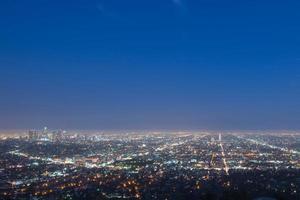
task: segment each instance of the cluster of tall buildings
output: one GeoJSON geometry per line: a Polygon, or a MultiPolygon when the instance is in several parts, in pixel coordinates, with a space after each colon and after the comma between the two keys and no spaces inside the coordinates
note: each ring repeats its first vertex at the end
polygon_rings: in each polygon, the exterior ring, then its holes
{"type": "Polygon", "coordinates": [[[28,133],[28,139],[31,141],[46,141],[57,142],[62,140],[63,139],[63,135],[65,131],[59,130],[51,131],[46,127],[44,127],[44,129],[40,131],[36,130],[30,130],[28,133]]]}

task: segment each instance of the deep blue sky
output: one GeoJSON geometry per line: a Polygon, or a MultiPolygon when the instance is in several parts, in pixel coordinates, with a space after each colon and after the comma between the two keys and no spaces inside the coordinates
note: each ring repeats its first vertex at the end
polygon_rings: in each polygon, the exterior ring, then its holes
{"type": "Polygon", "coordinates": [[[211,129],[215,130],[282,129],[300,130],[300,0],[279,1],[257,0],[246,1],[220,0],[67,0],[0,0],[0,129],[38,128],[46,125],[52,128],[81,129],[211,129]]]}

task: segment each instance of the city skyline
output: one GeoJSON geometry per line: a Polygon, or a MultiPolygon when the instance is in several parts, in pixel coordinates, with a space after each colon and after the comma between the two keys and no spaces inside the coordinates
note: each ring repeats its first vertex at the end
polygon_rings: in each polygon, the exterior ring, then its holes
{"type": "Polygon", "coordinates": [[[263,134],[255,133],[250,134],[238,133],[178,132],[150,132],[146,134],[140,132],[119,134],[103,133],[86,134],[77,132],[54,131],[46,127],[41,130],[35,131],[28,131],[28,134],[19,136],[13,138],[0,136],[0,161],[1,165],[0,172],[0,199],[7,199],[97,199],[101,200],[116,199],[175,199],[232,200],[238,199],[253,200],[265,199],[276,200],[299,200],[300,138],[300,133],[263,134]]]}

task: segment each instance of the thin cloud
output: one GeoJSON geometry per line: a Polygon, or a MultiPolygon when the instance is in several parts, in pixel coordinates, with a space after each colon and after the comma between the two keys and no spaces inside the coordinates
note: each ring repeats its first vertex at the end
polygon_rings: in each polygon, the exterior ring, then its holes
{"type": "Polygon", "coordinates": [[[105,9],[107,8],[102,5],[104,4],[98,3],[97,6],[98,11],[104,16],[111,17],[109,18],[114,18],[118,19],[119,18],[117,14],[116,13],[111,11],[112,10],[105,9]]]}
{"type": "Polygon", "coordinates": [[[172,3],[182,11],[187,12],[187,10],[186,1],[182,0],[172,0],[172,3]]]}
{"type": "Polygon", "coordinates": [[[172,0],[172,3],[179,9],[182,14],[186,14],[188,10],[186,4],[187,3],[183,0],[172,0]]]}
{"type": "Polygon", "coordinates": [[[178,6],[182,6],[182,0],[172,0],[174,4],[178,6]]]}

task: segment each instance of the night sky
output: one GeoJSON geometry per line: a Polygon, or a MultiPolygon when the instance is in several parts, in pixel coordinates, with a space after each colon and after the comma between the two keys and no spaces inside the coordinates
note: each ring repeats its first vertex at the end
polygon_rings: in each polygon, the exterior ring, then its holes
{"type": "Polygon", "coordinates": [[[239,130],[300,130],[300,0],[274,1],[253,0],[249,1],[233,0],[79,0],[0,0],[0,129],[25,129],[42,127],[72,129],[158,129],[239,130]]]}

